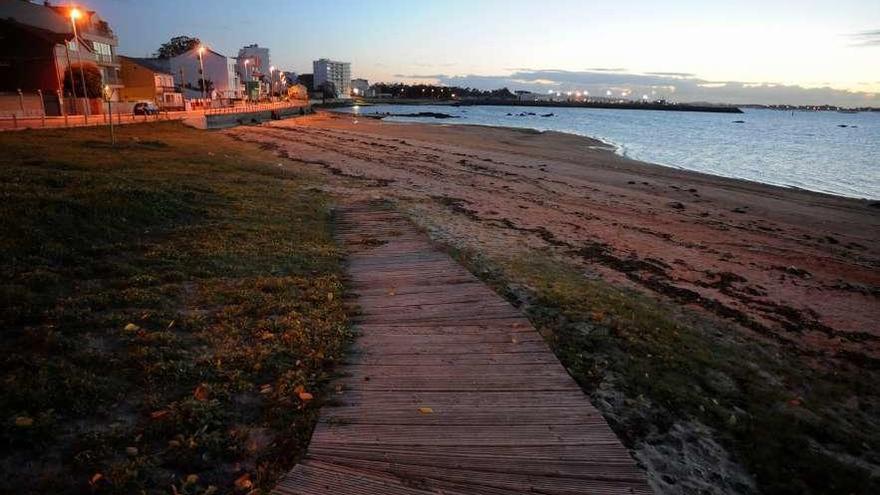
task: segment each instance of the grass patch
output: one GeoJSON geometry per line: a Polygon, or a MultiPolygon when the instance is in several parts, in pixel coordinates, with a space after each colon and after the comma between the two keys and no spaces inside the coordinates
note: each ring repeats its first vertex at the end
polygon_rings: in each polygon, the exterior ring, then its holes
{"type": "Polygon", "coordinates": [[[4,328],[0,348],[0,422],[1,461],[0,491],[20,493],[227,493],[269,489],[303,452],[334,365],[349,339],[341,295],[339,253],[333,242],[326,197],[306,187],[309,179],[282,170],[273,154],[218,134],[194,130],[174,122],[118,127],[119,147],[106,146],[106,128],[1,133],[0,205],[0,327],[4,328]]]}
{"type": "MultiPolygon", "coordinates": [[[[714,441],[723,445],[753,478],[758,491],[765,493],[800,494],[848,493],[880,493],[880,453],[880,393],[874,384],[880,382],[878,371],[817,356],[800,356],[774,343],[760,342],[728,324],[599,280],[590,280],[578,269],[539,253],[503,260],[490,260],[458,250],[453,254],[515,304],[523,304],[529,317],[551,345],[559,358],[604,412],[612,427],[629,447],[665,440],[677,424],[692,422],[708,426],[714,441]]],[[[659,481],[667,491],[677,492],[674,473],[659,481]]],[[[754,490],[746,484],[727,486],[733,492],[754,490]]]]}

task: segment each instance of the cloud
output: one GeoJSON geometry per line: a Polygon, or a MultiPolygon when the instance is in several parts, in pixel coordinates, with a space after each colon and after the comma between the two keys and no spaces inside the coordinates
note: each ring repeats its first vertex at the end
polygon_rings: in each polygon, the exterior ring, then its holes
{"type": "Polygon", "coordinates": [[[687,78],[694,77],[697,75],[692,73],[678,72],[645,72],[644,74],[660,76],[676,77],[687,78]]]}
{"type": "Polygon", "coordinates": [[[525,90],[545,92],[550,88],[556,91],[587,91],[594,95],[604,95],[611,90],[615,96],[628,92],[632,98],[647,95],[651,98],[664,98],[681,102],[707,102],[741,104],[792,104],[797,105],[830,104],[845,106],[880,106],[880,95],[867,92],[842,90],[829,87],[812,88],[768,82],[712,81],[681,73],[666,72],[639,73],[604,71],[570,71],[554,69],[515,71],[507,75],[445,75],[441,74],[409,75],[406,79],[429,79],[445,85],[491,89],[506,87],[512,90],[525,90]]]}
{"type": "Polygon", "coordinates": [[[600,72],[626,72],[627,70],[628,69],[620,68],[589,68],[584,70],[587,70],[585,71],[600,72]]]}
{"type": "Polygon", "coordinates": [[[859,47],[875,47],[880,46],[880,29],[876,30],[872,30],[855,33],[848,35],[853,40],[850,46],[859,47]]]}
{"type": "Polygon", "coordinates": [[[413,75],[401,74],[394,74],[393,77],[400,79],[427,79],[438,80],[442,79],[450,77],[442,74],[413,75]]]}

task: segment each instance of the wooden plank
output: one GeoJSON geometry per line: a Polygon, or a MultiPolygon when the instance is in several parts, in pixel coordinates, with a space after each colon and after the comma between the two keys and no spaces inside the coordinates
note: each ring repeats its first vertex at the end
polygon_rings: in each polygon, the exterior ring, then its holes
{"type": "Polygon", "coordinates": [[[346,265],[347,303],[353,308],[357,342],[340,371],[329,406],[323,410],[305,459],[280,482],[274,493],[289,495],[386,493],[394,495],[448,494],[503,495],[527,492],[550,494],[650,494],[644,475],[601,416],[552,353],[543,338],[518,311],[445,254],[432,248],[426,237],[395,212],[357,204],[337,213],[337,237],[350,253],[346,265]]]}

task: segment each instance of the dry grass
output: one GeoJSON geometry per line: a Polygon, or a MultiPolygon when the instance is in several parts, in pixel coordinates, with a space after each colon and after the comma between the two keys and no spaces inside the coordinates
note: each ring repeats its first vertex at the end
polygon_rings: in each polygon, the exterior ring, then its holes
{"type": "Polygon", "coordinates": [[[120,147],[107,147],[105,128],[0,134],[0,196],[0,273],[2,372],[0,492],[31,493],[228,493],[267,489],[304,451],[327,380],[349,337],[342,303],[338,253],[331,237],[331,219],[324,196],[308,189],[308,178],[284,173],[270,153],[214,133],[193,130],[175,123],[119,127],[120,147]]]}
{"type": "MultiPolygon", "coordinates": [[[[697,449],[700,435],[723,446],[754,480],[754,487],[731,478],[713,488],[735,493],[751,492],[795,494],[867,494],[880,492],[880,480],[875,469],[880,463],[880,395],[875,385],[880,379],[878,370],[855,363],[832,363],[813,356],[797,355],[773,342],[760,340],[729,323],[601,281],[587,278],[577,267],[568,266],[546,254],[535,252],[506,259],[491,259],[469,252],[452,250],[459,260],[525,311],[569,371],[593,398],[622,440],[638,452],[643,444],[652,444],[682,457],[685,451],[675,433],[675,425],[702,425],[707,427],[689,440],[697,449]]],[[[686,488],[676,486],[675,471],[655,471],[665,492],[676,493],[686,488]]],[[[711,466],[718,482],[723,478],[722,466],[711,466]]]]}

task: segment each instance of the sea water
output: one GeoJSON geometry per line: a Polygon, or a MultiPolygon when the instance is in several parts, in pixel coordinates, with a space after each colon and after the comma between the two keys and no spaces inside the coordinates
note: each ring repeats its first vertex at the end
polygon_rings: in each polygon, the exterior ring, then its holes
{"type": "Polygon", "coordinates": [[[408,105],[381,104],[338,109],[356,114],[438,112],[458,117],[453,119],[389,117],[389,121],[502,126],[558,131],[592,137],[613,145],[619,153],[627,157],[656,164],[787,187],[793,187],[855,198],[880,199],[880,112],[846,113],[745,109],[743,114],[577,108],[543,108],[539,107],[408,105]],[[530,111],[536,115],[519,116],[530,111]]]}

